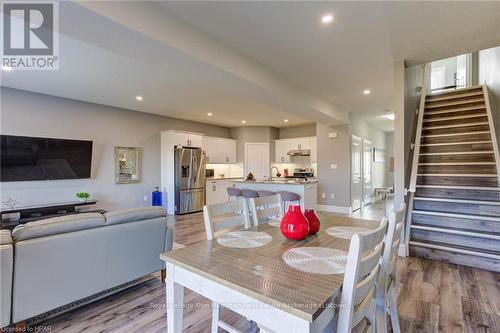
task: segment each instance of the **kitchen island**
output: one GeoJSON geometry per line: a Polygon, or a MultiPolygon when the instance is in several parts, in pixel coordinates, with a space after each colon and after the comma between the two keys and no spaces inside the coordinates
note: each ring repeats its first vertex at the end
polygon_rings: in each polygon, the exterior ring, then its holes
{"type": "Polygon", "coordinates": [[[290,180],[276,179],[272,181],[246,181],[244,180],[234,181],[235,187],[241,189],[263,190],[267,190],[276,192],[281,191],[288,191],[296,193],[301,197],[300,204],[302,209],[316,209],[317,197],[317,180],[298,181],[290,180]]]}

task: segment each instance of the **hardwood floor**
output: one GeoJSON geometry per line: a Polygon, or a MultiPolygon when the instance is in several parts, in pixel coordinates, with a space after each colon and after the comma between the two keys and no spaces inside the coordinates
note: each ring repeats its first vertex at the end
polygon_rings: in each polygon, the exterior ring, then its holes
{"type": "MultiPolygon", "coordinates": [[[[398,306],[402,332],[408,333],[419,332],[500,332],[500,274],[492,272],[418,258],[399,258],[398,265],[398,306]]],[[[166,332],[165,286],[156,278],[121,292],[41,323],[42,326],[50,326],[51,332],[166,332]]],[[[210,332],[210,301],[186,289],[185,295],[186,307],[184,311],[184,332],[210,332]]],[[[175,243],[188,245],[205,238],[202,214],[192,214],[179,217],[169,217],[169,224],[175,227],[175,243]]],[[[245,319],[224,308],[221,312],[221,318],[245,332],[247,323],[245,319]]],[[[252,325],[252,331],[256,332],[257,328],[252,325]]]]}

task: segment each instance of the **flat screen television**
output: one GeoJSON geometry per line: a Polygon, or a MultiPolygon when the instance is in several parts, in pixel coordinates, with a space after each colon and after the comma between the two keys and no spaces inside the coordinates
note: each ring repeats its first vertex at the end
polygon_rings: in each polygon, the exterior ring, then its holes
{"type": "Polygon", "coordinates": [[[18,136],[6,135],[0,135],[1,145],[0,182],[19,181],[53,180],[68,179],[91,178],[91,173],[92,151],[93,141],[74,140],[18,136]]]}

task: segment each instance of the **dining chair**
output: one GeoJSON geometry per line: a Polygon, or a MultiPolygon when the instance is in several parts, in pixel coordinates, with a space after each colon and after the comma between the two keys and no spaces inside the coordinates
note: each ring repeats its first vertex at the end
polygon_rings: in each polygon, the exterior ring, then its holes
{"type": "Polygon", "coordinates": [[[268,223],[274,221],[280,222],[280,221],[283,216],[282,202],[280,194],[276,194],[274,195],[250,199],[250,210],[252,214],[253,224],[255,227],[260,223],[268,223]]]}
{"type": "MultiPolygon", "coordinates": [[[[220,231],[233,227],[242,227],[246,229],[250,227],[250,221],[248,215],[247,205],[245,200],[239,200],[230,202],[209,205],[205,205],[203,209],[206,234],[207,240],[213,240],[215,233],[220,233],[220,231]]],[[[220,308],[220,304],[213,302],[212,305],[212,312],[211,333],[217,333],[219,327],[228,332],[240,332],[227,323],[219,319],[220,308]]],[[[249,329],[251,325],[249,321],[249,329]]]]}
{"type": "Polygon", "coordinates": [[[387,231],[387,219],[383,218],[382,222],[377,229],[367,234],[356,234],[351,238],[343,284],[341,298],[337,327],[337,332],[341,333],[348,332],[357,331],[361,328],[366,332],[376,332],[376,283],[380,268],[380,262],[384,248],[384,241],[387,231]]]}
{"type": "Polygon", "coordinates": [[[394,333],[400,333],[400,328],[397,307],[397,288],[396,271],[398,252],[401,234],[403,228],[406,211],[406,204],[402,204],[399,210],[392,210],[389,214],[389,221],[386,242],[381,263],[381,269],[379,274],[377,294],[377,304],[379,312],[378,321],[379,332],[387,332],[387,313],[391,319],[392,329],[394,333]]]}
{"type": "Polygon", "coordinates": [[[212,240],[215,233],[232,227],[239,226],[246,228],[250,228],[250,221],[248,215],[247,205],[245,200],[238,200],[229,202],[209,205],[205,205],[203,209],[206,234],[207,240],[212,240]]]}

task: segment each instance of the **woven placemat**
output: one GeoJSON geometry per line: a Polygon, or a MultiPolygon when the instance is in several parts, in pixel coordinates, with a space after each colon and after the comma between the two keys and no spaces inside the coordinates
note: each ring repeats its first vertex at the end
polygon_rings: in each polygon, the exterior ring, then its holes
{"type": "Polygon", "coordinates": [[[293,268],[308,273],[325,274],[344,274],[347,261],[347,253],[348,252],[336,249],[321,247],[299,247],[288,250],[284,253],[282,257],[285,263],[293,268]]]}
{"type": "Polygon", "coordinates": [[[262,246],[267,244],[272,241],[272,237],[268,234],[264,232],[250,231],[235,231],[233,232],[229,232],[218,237],[217,240],[218,243],[223,246],[237,248],[253,248],[262,246]]]}
{"type": "Polygon", "coordinates": [[[276,227],[280,227],[281,221],[276,219],[272,219],[267,223],[270,225],[276,227]]]}
{"type": "Polygon", "coordinates": [[[327,235],[328,234],[335,237],[344,239],[348,239],[350,240],[354,234],[366,234],[372,231],[372,229],[362,227],[346,226],[339,226],[335,227],[331,227],[327,229],[326,228],[327,235]]]}

